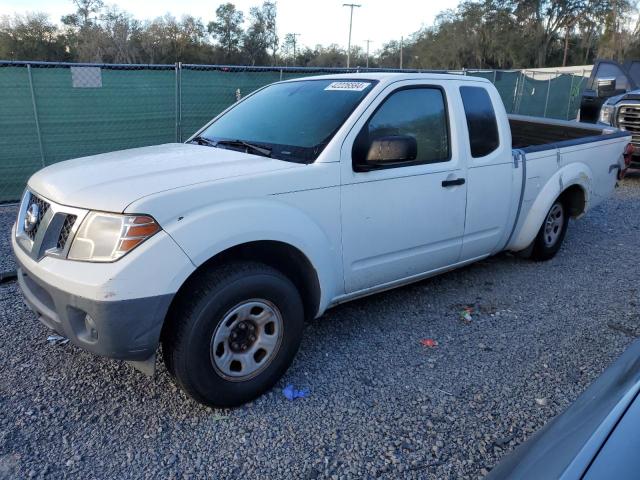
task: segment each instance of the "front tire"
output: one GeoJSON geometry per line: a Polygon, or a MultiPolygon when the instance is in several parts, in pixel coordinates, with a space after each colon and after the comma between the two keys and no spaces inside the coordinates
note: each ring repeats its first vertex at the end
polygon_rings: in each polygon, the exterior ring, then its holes
{"type": "Polygon", "coordinates": [[[217,267],[198,276],[179,295],[167,318],[167,327],[163,335],[163,353],[167,367],[182,388],[198,402],[214,407],[234,407],[256,398],[274,385],[289,367],[300,345],[304,320],[304,309],[300,295],[293,283],[279,271],[263,264],[251,262],[238,262],[217,267]]]}
{"type": "Polygon", "coordinates": [[[560,249],[564,239],[568,225],[569,217],[567,208],[561,200],[557,199],[551,207],[534,241],[531,254],[531,258],[535,260],[542,261],[548,260],[554,257],[560,249]]]}

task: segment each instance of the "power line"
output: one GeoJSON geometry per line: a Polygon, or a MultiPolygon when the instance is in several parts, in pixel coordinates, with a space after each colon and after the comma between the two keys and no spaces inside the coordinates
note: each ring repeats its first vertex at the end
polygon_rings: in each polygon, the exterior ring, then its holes
{"type": "Polygon", "coordinates": [[[350,7],[350,11],[349,34],[348,40],[347,61],[347,68],[351,67],[350,66],[351,41],[352,26],[353,10],[354,8],[358,8],[362,6],[359,4],[346,4],[346,3],[342,6],[350,7]]]}

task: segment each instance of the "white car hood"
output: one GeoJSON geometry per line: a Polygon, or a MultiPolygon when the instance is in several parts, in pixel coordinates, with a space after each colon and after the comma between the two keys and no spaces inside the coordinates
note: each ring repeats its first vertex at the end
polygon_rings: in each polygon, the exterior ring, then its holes
{"type": "Polygon", "coordinates": [[[204,182],[210,182],[234,177],[260,174],[294,167],[302,165],[235,151],[191,144],[166,144],[119,151],[65,161],[45,168],[33,175],[29,181],[29,188],[36,193],[59,204],[81,208],[117,212],[122,212],[130,203],[145,196],[164,191],[204,182]]]}

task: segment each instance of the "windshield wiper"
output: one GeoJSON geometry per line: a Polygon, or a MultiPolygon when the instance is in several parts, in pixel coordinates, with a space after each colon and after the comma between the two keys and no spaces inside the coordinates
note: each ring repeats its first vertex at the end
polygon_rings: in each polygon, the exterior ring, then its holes
{"type": "Polygon", "coordinates": [[[215,147],[217,142],[211,140],[207,138],[200,135],[195,137],[189,142],[192,143],[196,143],[200,145],[205,145],[215,147]]]}
{"type": "Polygon", "coordinates": [[[222,146],[233,146],[244,147],[248,150],[255,152],[263,156],[270,157],[272,149],[252,144],[242,140],[223,140],[215,141],[199,135],[191,139],[190,143],[196,143],[200,145],[204,145],[213,147],[222,146]]]}
{"type": "Polygon", "coordinates": [[[242,140],[220,140],[213,143],[213,146],[221,145],[236,146],[240,146],[244,147],[249,150],[256,152],[263,156],[270,157],[271,155],[272,149],[252,144],[242,140]]]}

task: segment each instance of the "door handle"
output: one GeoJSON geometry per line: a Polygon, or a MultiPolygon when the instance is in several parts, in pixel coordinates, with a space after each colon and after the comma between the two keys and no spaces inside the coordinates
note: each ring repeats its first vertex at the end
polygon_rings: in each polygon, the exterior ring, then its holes
{"type": "Polygon", "coordinates": [[[442,182],[442,187],[448,187],[461,185],[465,184],[465,179],[463,178],[456,178],[458,179],[444,180],[442,182]]]}

